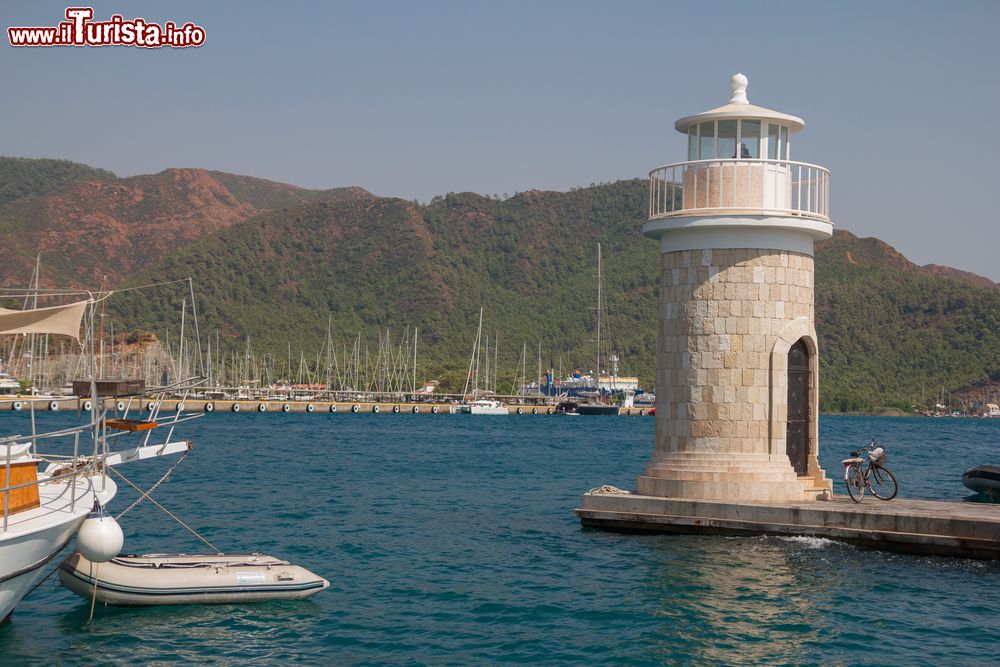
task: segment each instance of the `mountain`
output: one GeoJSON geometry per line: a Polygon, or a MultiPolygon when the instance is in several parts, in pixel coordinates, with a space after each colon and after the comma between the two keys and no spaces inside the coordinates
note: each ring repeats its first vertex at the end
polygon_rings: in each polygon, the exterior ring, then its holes
{"type": "Polygon", "coordinates": [[[0,157],[0,207],[17,199],[44,195],[77,182],[113,180],[117,178],[112,172],[64,160],[18,158],[14,157],[0,157]]]}
{"type": "MultiPolygon", "coordinates": [[[[628,369],[651,375],[655,328],[656,244],[644,240],[633,221],[643,214],[645,182],[636,180],[564,193],[532,191],[501,201],[470,193],[451,194],[425,206],[392,197],[323,202],[259,215],[172,255],[165,263],[135,279],[147,283],[159,276],[211,276],[212,280],[198,279],[200,314],[231,339],[248,334],[258,350],[284,351],[288,345],[314,355],[324,337],[330,314],[337,340],[352,341],[358,332],[374,343],[380,331],[398,335],[404,327],[419,327],[421,358],[444,372],[466,365],[481,305],[485,310],[484,332],[501,338],[501,364],[513,369],[525,342],[532,351],[542,342],[545,364],[586,367],[593,366],[596,242],[604,243],[606,286],[613,297],[610,329],[628,369]]],[[[165,290],[119,301],[123,318],[131,326],[147,325],[157,331],[175,328],[181,294],[165,290]]],[[[533,351],[527,366],[535,367],[533,351]]]]}
{"type": "MultiPolygon", "coordinates": [[[[357,187],[318,191],[248,177],[194,169],[176,169],[149,176],[89,178],[85,168],[62,186],[12,200],[0,208],[0,242],[9,248],[0,275],[5,284],[25,284],[37,251],[59,280],[94,285],[105,274],[109,284],[143,284],[192,276],[196,284],[201,332],[217,331],[224,346],[239,350],[248,335],[256,351],[316,358],[330,318],[337,344],[351,346],[359,332],[375,358],[378,337],[388,331],[397,342],[405,327],[419,327],[421,375],[462,381],[481,306],[485,311],[484,333],[500,337],[500,370],[510,376],[526,343],[528,369],[533,371],[539,342],[545,367],[589,369],[593,367],[596,244],[602,243],[609,330],[626,374],[639,374],[648,385],[653,377],[659,269],[657,244],[641,235],[647,204],[646,181],[630,180],[561,192],[528,191],[503,200],[470,193],[449,193],[425,205],[394,198],[379,198],[357,187]]],[[[908,405],[991,378],[1000,381],[1000,290],[957,270],[917,266],[882,241],[841,232],[816,246],[816,312],[821,352],[821,408],[830,411],[908,405]]],[[[122,294],[111,301],[117,327],[176,334],[184,290],[173,286],[122,294]]]]}
{"type": "Polygon", "coordinates": [[[942,388],[947,391],[977,384],[989,378],[1000,381],[1000,291],[973,283],[963,277],[942,277],[912,263],[879,239],[858,237],[840,230],[832,238],[816,245],[816,317],[821,349],[821,401],[825,410],[865,410],[876,404],[908,408],[910,404],[930,401],[942,388]]]}
{"type": "Polygon", "coordinates": [[[964,271],[950,267],[934,264],[928,264],[921,267],[924,271],[932,275],[967,282],[971,284],[987,287],[1000,290],[1000,283],[997,283],[986,277],[973,273],[964,271]]]}
{"type": "Polygon", "coordinates": [[[231,226],[265,210],[316,201],[369,195],[357,187],[317,192],[260,179],[195,169],[169,169],[154,175],[119,178],[112,173],[62,161],[0,158],[0,175],[10,175],[8,180],[0,181],[0,202],[5,192],[8,196],[0,207],[0,238],[4,240],[5,260],[0,266],[0,282],[9,285],[27,285],[37,254],[42,257],[45,284],[99,287],[104,281],[108,286],[121,284],[142,268],[158,263],[179,248],[231,226]]]}

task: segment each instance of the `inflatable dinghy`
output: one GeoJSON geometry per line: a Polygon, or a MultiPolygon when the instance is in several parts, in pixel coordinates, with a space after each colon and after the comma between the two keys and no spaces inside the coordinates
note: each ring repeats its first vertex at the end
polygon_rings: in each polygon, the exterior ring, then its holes
{"type": "Polygon", "coordinates": [[[964,471],[962,478],[963,484],[969,489],[982,494],[994,500],[1000,500],[1000,466],[987,465],[983,465],[964,471]]]}
{"type": "Polygon", "coordinates": [[[106,605],[141,606],[183,604],[230,604],[281,599],[302,599],[329,587],[328,581],[303,568],[273,557],[260,554],[179,555],[161,554],[119,556],[106,563],[93,563],[78,553],[73,553],[59,567],[59,577],[64,586],[89,601],[94,594],[95,574],[97,579],[96,600],[106,605]]]}

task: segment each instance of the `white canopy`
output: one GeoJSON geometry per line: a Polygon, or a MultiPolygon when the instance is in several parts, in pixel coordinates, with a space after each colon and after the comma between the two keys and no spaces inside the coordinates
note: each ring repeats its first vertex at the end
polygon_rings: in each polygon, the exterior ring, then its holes
{"type": "Polygon", "coordinates": [[[79,339],[81,322],[86,308],[90,301],[86,300],[65,305],[21,311],[0,308],[0,334],[26,334],[30,333],[47,334],[60,334],[79,339]]]}

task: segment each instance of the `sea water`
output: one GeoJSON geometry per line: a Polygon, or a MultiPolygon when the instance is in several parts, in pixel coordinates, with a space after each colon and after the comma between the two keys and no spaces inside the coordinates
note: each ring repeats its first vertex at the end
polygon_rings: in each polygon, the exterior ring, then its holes
{"type": "MultiPolygon", "coordinates": [[[[183,427],[195,448],[154,496],[224,552],[257,551],[285,558],[331,580],[330,588],[307,600],[224,606],[192,606],[125,609],[98,607],[90,623],[88,602],[64,590],[54,575],[19,605],[11,622],[0,627],[0,663],[23,665],[143,665],[540,664],[929,664],[994,664],[1000,653],[1000,563],[882,553],[815,538],[624,535],[581,528],[573,512],[583,491],[606,483],[631,489],[653,450],[653,419],[636,417],[225,414],[214,413],[183,427]]],[[[959,480],[966,467],[1000,460],[1000,420],[825,417],[820,422],[821,464],[843,494],[840,459],[873,436],[885,445],[903,496],[965,501],[970,496],[959,480]]],[[[205,552],[208,548],[146,501],[122,519],[128,552],[205,552]]],[[[143,488],[155,483],[169,463],[155,460],[119,468],[143,488]]],[[[0,433],[30,431],[26,413],[0,414],[0,433]]],[[[41,427],[71,425],[75,414],[39,414],[41,427]]],[[[110,509],[118,512],[137,497],[123,484],[110,509]]]]}

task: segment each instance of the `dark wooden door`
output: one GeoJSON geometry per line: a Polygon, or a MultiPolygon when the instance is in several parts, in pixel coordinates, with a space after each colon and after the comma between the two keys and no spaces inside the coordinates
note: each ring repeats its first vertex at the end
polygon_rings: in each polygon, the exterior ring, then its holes
{"type": "Polygon", "coordinates": [[[810,362],[809,352],[801,338],[790,349],[788,355],[788,395],[787,400],[788,410],[786,440],[786,452],[796,472],[801,476],[807,474],[808,441],[810,420],[809,415],[810,362]]]}

